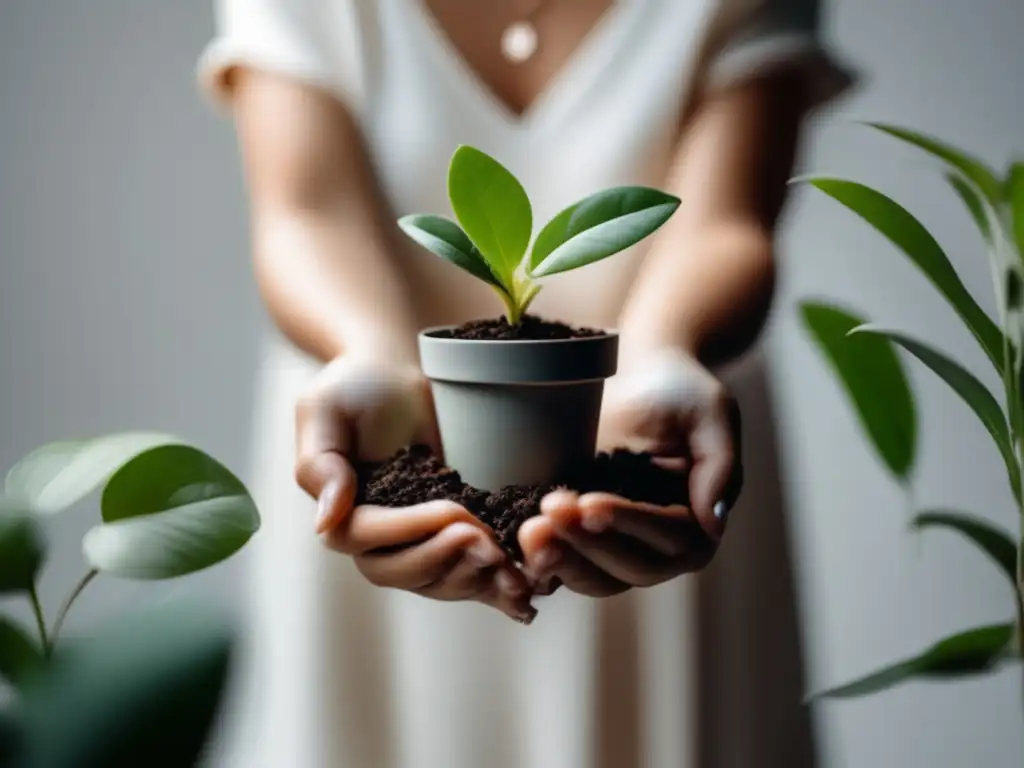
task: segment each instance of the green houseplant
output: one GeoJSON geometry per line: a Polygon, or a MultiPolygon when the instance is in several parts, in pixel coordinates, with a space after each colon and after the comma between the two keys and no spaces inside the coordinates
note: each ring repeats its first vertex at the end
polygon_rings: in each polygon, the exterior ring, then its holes
{"type": "Polygon", "coordinates": [[[644,186],[629,186],[606,189],[568,206],[544,225],[533,242],[533,211],[528,195],[519,180],[498,161],[478,149],[464,145],[457,148],[450,161],[447,183],[450,203],[458,223],[437,215],[413,214],[400,218],[398,224],[415,242],[489,284],[505,304],[508,323],[518,325],[542,286],[539,280],[547,276],[580,268],[626,249],[659,229],[678,208],[680,201],[672,195],[644,186]]]}
{"type": "Polygon", "coordinates": [[[472,486],[492,490],[505,486],[550,483],[573,462],[593,457],[604,381],[617,371],[618,336],[614,331],[570,335],[564,338],[530,337],[523,319],[547,276],[581,268],[628,248],[659,229],[677,209],[680,200],[659,190],[638,186],[619,187],[597,192],[560,211],[533,237],[533,213],[529,197],[517,178],[496,160],[474,147],[462,146],[455,151],[448,168],[448,196],[457,221],[426,214],[405,215],[397,223],[413,241],[485,282],[504,302],[506,323],[518,331],[504,338],[464,338],[452,327],[427,329],[418,336],[423,369],[431,384],[445,458],[472,486]]]}
{"type": "Polygon", "coordinates": [[[260,517],[248,490],[227,468],[202,451],[165,434],[124,432],[95,439],[48,444],[28,455],[9,472],[0,502],[0,597],[24,597],[33,608],[34,628],[0,615],[0,682],[11,686],[16,694],[10,707],[0,710],[0,764],[28,768],[101,768],[155,764],[184,767],[194,765],[204,745],[225,678],[232,637],[230,625],[218,614],[174,605],[157,610],[151,608],[111,622],[89,637],[59,642],[63,623],[78,596],[100,574],[145,581],[179,578],[217,564],[240,550],[260,527],[260,517]],[[46,544],[41,521],[64,511],[98,490],[101,519],[82,539],[87,569],[51,623],[39,599],[36,584],[45,561],[46,544]]]}
{"type": "Polygon", "coordinates": [[[805,301],[801,307],[802,321],[848,395],[862,427],[886,468],[900,483],[909,483],[916,458],[917,416],[913,393],[899,352],[907,353],[941,378],[977,416],[991,436],[998,456],[1005,465],[1008,483],[1016,504],[1015,533],[972,515],[942,509],[917,512],[912,522],[913,530],[946,529],[966,538],[980,549],[1006,577],[1010,585],[1007,622],[969,629],[940,641],[915,656],[816,695],[829,698],[861,696],[886,689],[912,679],[955,678],[985,674],[1010,663],[1020,663],[1024,649],[1024,547],[1021,542],[1022,491],[1021,476],[1024,465],[1024,392],[1022,388],[1024,338],[1024,164],[1017,162],[1000,174],[973,156],[935,138],[896,126],[874,123],[869,126],[939,159],[951,192],[957,195],[974,221],[988,254],[997,294],[999,323],[983,311],[962,283],[942,247],[919,220],[891,198],[858,182],[830,177],[810,177],[796,180],[813,186],[861,217],[894,245],[923,273],[972,333],[1002,382],[998,397],[960,363],[926,343],[901,332],[880,327],[853,312],[823,301],[805,301]]]}

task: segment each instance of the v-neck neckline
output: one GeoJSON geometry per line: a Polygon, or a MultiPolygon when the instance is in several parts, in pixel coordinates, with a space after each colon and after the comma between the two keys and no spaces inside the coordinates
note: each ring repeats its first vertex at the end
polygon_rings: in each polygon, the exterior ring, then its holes
{"type": "Polygon", "coordinates": [[[460,86],[468,90],[471,96],[482,102],[484,107],[503,124],[515,129],[524,129],[539,124],[542,118],[549,114],[556,104],[565,103],[571,96],[578,97],[586,87],[580,76],[586,66],[597,67],[601,45],[616,35],[621,35],[626,25],[626,16],[640,4],[642,0],[614,0],[589,29],[558,69],[539,90],[521,112],[514,110],[468,61],[443,26],[426,5],[425,0],[410,0],[428,33],[429,41],[443,64],[449,68],[460,86]],[[571,83],[576,87],[566,92],[571,83]]]}

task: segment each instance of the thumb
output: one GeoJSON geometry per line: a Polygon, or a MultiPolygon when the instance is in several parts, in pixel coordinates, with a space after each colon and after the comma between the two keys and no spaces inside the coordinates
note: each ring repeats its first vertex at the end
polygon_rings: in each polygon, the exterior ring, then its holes
{"type": "Polygon", "coordinates": [[[703,529],[715,540],[721,539],[729,511],[735,503],[742,486],[742,467],[740,461],[740,425],[739,410],[732,398],[725,397],[699,415],[689,434],[689,446],[693,463],[689,480],[691,506],[703,529]]]}
{"type": "Polygon", "coordinates": [[[319,502],[315,525],[317,533],[322,533],[339,525],[352,509],[357,491],[357,477],[354,469],[345,456],[350,444],[348,424],[344,416],[322,400],[312,398],[301,401],[296,412],[296,426],[297,460],[295,470],[296,481],[303,490],[319,502]]]}
{"type": "Polygon", "coordinates": [[[357,476],[351,464],[339,452],[326,452],[300,464],[298,470],[299,485],[318,501],[315,529],[318,534],[334,529],[343,522],[353,508],[358,486],[357,476]]]}

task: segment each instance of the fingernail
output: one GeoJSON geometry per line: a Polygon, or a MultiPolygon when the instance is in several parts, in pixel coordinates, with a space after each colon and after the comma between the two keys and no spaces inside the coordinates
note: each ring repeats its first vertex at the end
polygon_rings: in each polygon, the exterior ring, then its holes
{"type": "Polygon", "coordinates": [[[528,626],[533,622],[537,615],[537,610],[531,607],[528,611],[525,611],[514,617],[514,620],[523,625],[528,626]]]}
{"type": "Polygon", "coordinates": [[[340,490],[340,483],[336,481],[331,481],[325,486],[320,495],[318,501],[318,510],[315,522],[317,530],[321,529],[324,523],[334,509],[340,490]]]}
{"type": "Polygon", "coordinates": [[[713,514],[721,523],[725,524],[730,510],[728,506],[724,500],[723,500],[716,503],[713,509],[713,514]]]}
{"type": "Polygon", "coordinates": [[[560,561],[562,556],[560,550],[554,546],[548,545],[539,551],[535,560],[535,568],[539,575],[544,575],[556,565],[560,561]]]}
{"type": "Polygon", "coordinates": [[[511,574],[503,570],[496,573],[496,583],[499,590],[507,596],[513,598],[521,596],[524,592],[524,588],[511,574]]]}
{"type": "Polygon", "coordinates": [[[474,565],[481,568],[490,567],[500,562],[503,556],[501,551],[495,546],[486,540],[472,544],[466,551],[466,558],[474,565]]]}
{"type": "Polygon", "coordinates": [[[584,514],[581,523],[583,529],[591,533],[601,533],[608,529],[612,523],[612,516],[610,512],[603,510],[599,512],[591,512],[584,514]]]}

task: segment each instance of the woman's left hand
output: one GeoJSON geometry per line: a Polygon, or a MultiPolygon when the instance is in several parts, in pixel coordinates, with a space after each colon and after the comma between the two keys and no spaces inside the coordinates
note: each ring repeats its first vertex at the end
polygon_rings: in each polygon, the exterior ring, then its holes
{"type": "Polygon", "coordinates": [[[602,414],[600,443],[602,448],[622,447],[652,453],[661,465],[680,472],[680,483],[687,485],[690,506],[659,507],[603,493],[578,494],[560,490],[544,498],[539,516],[524,523],[519,534],[527,574],[540,593],[549,592],[559,583],[576,592],[592,596],[609,596],[633,587],[652,586],[680,575],[702,569],[710,562],[724,531],[726,519],[742,485],[738,407],[723,384],[691,356],[673,351],[650,358],[608,382],[602,414]]]}

